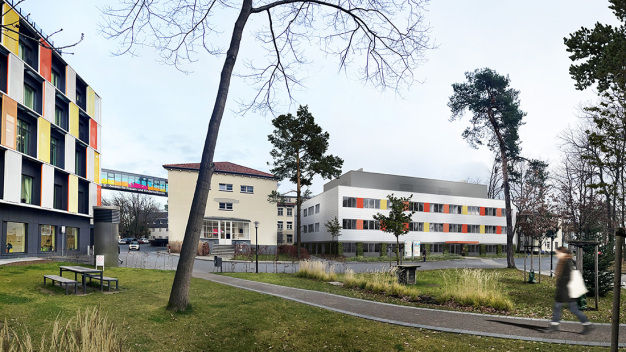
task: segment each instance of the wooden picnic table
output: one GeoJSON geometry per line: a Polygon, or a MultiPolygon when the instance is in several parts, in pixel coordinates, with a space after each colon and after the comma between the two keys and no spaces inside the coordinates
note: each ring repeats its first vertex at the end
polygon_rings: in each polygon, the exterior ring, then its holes
{"type": "Polygon", "coordinates": [[[75,275],[75,282],[77,279],[77,275],[81,273],[82,281],[83,293],[86,294],[86,276],[95,274],[99,275],[100,279],[100,287],[101,293],[103,290],[103,271],[101,270],[90,268],[79,266],[60,266],[60,276],[63,276],[63,272],[66,271],[73,272],[75,275]]]}

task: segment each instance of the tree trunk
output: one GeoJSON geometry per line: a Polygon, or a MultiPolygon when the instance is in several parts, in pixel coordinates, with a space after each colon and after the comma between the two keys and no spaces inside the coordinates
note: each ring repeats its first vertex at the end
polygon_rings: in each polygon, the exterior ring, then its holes
{"type": "Polygon", "coordinates": [[[397,242],[396,251],[397,261],[397,265],[399,265],[399,238],[400,237],[396,236],[397,242]]]}
{"type": "Polygon", "coordinates": [[[297,256],[299,261],[301,258],[301,230],[302,226],[301,221],[301,205],[302,201],[301,196],[301,184],[300,179],[301,175],[300,166],[300,158],[299,151],[297,151],[297,187],[296,191],[297,199],[296,197],[297,207],[297,222],[298,226],[296,234],[297,234],[297,256]]]}
{"type": "Polygon", "coordinates": [[[506,153],[503,146],[501,146],[502,172],[503,170],[503,181],[505,197],[505,204],[507,236],[507,268],[516,268],[514,260],[513,243],[513,238],[514,236],[512,224],[512,214],[510,194],[510,189],[508,173],[508,159],[506,153]]]}
{"type": "Polygon", "coordinates": [[[189,302],[189,288],[196,254],[204,217],[212,175],[214,170],[213,158],[221,120],[224,112],[229,90],[230,81],[240,46],[243,30],[252,9],[252,0],[244,0],[240,14],[235,24],[229,48],[225,60],[221,74],[219,86],[203,150],[198,178],[183,241],[179,260],[167,308],[170,310],[179,311],[187,309],[189,302]]]}

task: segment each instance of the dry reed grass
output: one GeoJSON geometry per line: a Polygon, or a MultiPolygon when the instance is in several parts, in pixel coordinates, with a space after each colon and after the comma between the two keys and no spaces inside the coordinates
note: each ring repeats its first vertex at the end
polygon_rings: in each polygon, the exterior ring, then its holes
{"type": "Polygon", "coordinates": [[[296,275],[303,278],[308,278],[325,281],[337,281],[337,275],[334,270],[334,266],[327,266],[321,261],[302,260],[299,264],[299,269],[296,275]]]}
{"type": "Polygon", "coordinates": [[[363,274],[357,274],[351,269],[347,269],[344,276],[344,286],[358,288],[370,291],[377,294],[384,294],[402,298],[407,297],[412,300],[417,300],[419,295],[419,291],[416,287],[403,285],[398,282],[396,268],[394,267],[388,270],[379,270],[363,274]]]}
{"type": "Polygon", "coordinates": [[[440,299],[443,301],[454,301],[460,304],[469,306],[480,307],[486,306],[505,311],[512,310],[514,306],[512,301],[502,293],[502,288],[498,281],[500,274],[494,271],[485,271],[481,269],[471,269],[465,268],[463,269],[449,270],[444,272],[443,279],[444,283],[443,292],[440,299]]]}

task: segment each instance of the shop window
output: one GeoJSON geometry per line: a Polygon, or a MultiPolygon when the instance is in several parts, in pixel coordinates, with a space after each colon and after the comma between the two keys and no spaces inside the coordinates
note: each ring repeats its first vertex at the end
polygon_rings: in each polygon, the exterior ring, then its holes
{"type": "Polygon", "coordinates": [[[26,242],[27,224],[21,223],[7,222],[7,228],[5,248],[5,253],[26,253],[26,242]]]}
{"type": "Polygon", "coordinates": [[[40,225],[40,252],[54,252],[55,250],[56,231],[56,227],[49,225],[40,225]]]}
{"type": "Polygon", "coordinates": [[[79,246],[79,228],[67,227],[66,230],[66,250],[78,250],[79,246]]]}

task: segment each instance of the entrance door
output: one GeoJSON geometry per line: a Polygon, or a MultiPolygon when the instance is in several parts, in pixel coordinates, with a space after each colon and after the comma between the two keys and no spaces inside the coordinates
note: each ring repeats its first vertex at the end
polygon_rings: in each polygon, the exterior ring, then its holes
{"type": "Polygon", "coordinates": [[[232,245],[232,225],[230,221],[221,221],[220,226],[220,233],[219,244],[222,245],[232,245]]]}

